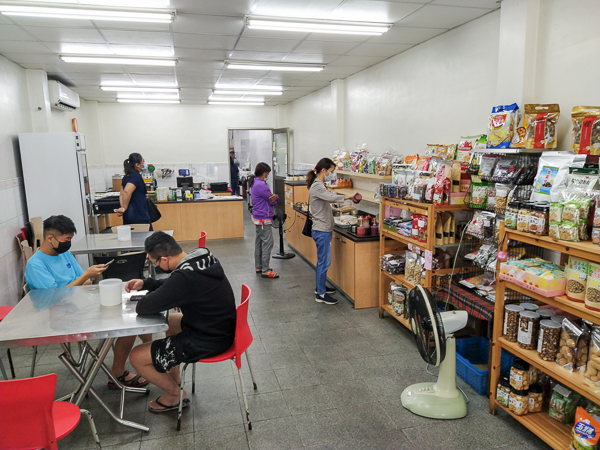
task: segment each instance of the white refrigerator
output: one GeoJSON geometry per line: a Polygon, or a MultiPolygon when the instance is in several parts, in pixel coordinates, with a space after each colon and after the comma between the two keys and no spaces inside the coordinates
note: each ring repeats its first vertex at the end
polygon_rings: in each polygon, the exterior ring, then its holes
{"type": "MultiPolygon", "coordinates": [[[[77,231],[72,243],[75,243],[89,233],[89,218],[92,212],[91,205],[91,198],[84,137],[78,133],[72,132],[56,132],[52,133],[19,133],[19,142],[26,198],[29,218],[40,216],[43,220],[53,215],[64,215],[73,220],[77,231]]],[[[76,258],[85,270],[88,266],[88,258],[84,255],[76,258]]]]}

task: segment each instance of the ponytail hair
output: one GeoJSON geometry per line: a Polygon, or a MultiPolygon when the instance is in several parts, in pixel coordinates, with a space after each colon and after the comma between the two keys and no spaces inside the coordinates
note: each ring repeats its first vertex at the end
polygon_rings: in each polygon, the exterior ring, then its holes
{"type": "Polygon", "coordinates": [[[318,174],[323,170],[328,170],[333,167],[335,169],[335,163],[331,159],[327,158],[322,158],[317,164],[314,169],[308,171],[306,175],[306,181],[308,190],[312,185],[317,177],[318,174]]]}
{"type": "Polygon", "coordinates": [[[124,169],[125,175],[127,175],[131,173],[137,172],[136,167],[135,169],[136,164],[141,164],[143,159],[143,157],[138,153],[131,153],[128,159],[124,160],[124,169]]]}

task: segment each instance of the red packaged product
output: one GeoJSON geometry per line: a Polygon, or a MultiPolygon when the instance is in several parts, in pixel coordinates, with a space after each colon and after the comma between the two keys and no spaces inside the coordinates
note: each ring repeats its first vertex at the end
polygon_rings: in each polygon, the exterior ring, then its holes
{"type": "Polygon", "coordinates": [[[418,240],[419,231],[418,228],[418,219],[420,215],[418,214],[411,214],[412,224],[412,238],[416,240],[418,240]]]}
{"type": "Polygon", "coordinates": [[[427,241],[427,216],[419,214],[416,214],[417,218],[417,228],[418,232],[417,239],[420,242],[426,243],[427,241]]]}
{"type": "Polygon", "coordinates": [[[423,158],[419,158],[417,165],[416,170],[425,171],[429,170],[429,165],[431,158],[429,157],[425,157],[423,158]]]}

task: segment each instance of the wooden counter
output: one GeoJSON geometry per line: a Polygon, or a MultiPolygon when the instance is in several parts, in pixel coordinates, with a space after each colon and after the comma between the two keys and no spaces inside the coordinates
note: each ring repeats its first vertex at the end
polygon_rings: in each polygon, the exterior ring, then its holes
{"type": "MultiPolygon", "coordinates": [[[[378,280],[379,272],[379,241],[377,237],[364,239],[351,237],[349,233],[334,229],[332,243],[332,260],[328,275],[328,279],[354,301],[354,307],[358,309],[378,306],[379,286],[378,280]]],[[[289,185],[286,183],[285,205],[287,217],[286,226],[286,239],[288,244],[300,255],[315,267],[317,262],[317,250],[313,239],[302,234],[303,229],[306,222],[306,214],[293,210],[293,203],[298,202],[306,202],[308,198],[308,191],[306,185],[298,186],[289,185]]]]}

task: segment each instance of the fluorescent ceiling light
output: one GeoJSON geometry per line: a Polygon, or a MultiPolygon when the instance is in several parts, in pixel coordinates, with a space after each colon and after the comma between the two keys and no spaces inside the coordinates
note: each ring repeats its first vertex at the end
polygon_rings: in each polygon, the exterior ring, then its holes
{"type": "Polygon", "coordinates": [[[247,15],[245,18],[245,25],[251,29],[256,29],[280,31],[292,31],[316,33],[350,34],[367,35],[381,35],[387,31],[393,25],[389,23],[357,22],[351,21],[321,20],[314,20],[306,19],[247,15]]]}
{"type": "Polygon", "coordinates": [[[180,103],[180,100],[163,100],[159,99],[155,100],[147,99],[117,99],[117,102],[122,103],[156,103],[163,104],[161,103],[170,104],[175,104],[180,103]]]}
{"type": "Polygon", "coordinates": [[[124,45],[118,44],[92,44],[86,43],[82,44],[60,43],[60,54],[88,55],[91,56],[108,56],[146,58],[172,58],[174,54],[173,48],[169,46],[124,45]]]}
{"type": "Polygon", "coordinates": [[[211,95],[210,95],[208,99],[210,101],[236,102],[252,103],[255,102],[264,102],[264,97],[226,97],[222,97],[211,95]]]}
{"type": "Polygon", "coordinates": [[[174,66],[178,63],[176,59],[155,59],[133,58],[103,57],[95,57],[69,56],[61,55],[60,57],[64,62],[73,63],[82,63],[105,64],[130,65],[153,66],[174,66]]]}
{"type": "Polygon", "coordinates": [[[138,83],[134,81],[128,80],[104,80],[101,82],[103,87],[113,87],[111,86],[119,87],[121,86],[126,87],[154,87],[173,88],[177,88],[178,84],[175,82],[168,83],[162,82],[151,83],[149,82],[138,83]]]}
{"type": "Polygon", "coordinates": [[[180,89],[172,88],[148,87],[139,87],[117,86],[99,86],[103,91],[124,92],[146,92],[169,93],[178,93],[180,89]]]}
{"type": "MultiPolygon", "coordinates": [[[[258,85],[247,85],[225,84],[217,84],[214,89],[233,89],[247,90],[270,91],[282,91],[284,87],[280,86],[258,85]]],[[[274,93],[270,95],[275,95],[274,93]]]]}
{"type": "Polygon", "coordinates": [[[92,7],[74,5],[70,5],[69,7],[29,5],[17,2],[9,2],[0,4],[0,13],[7,16],[17,16],[90,20],[128,21],[133,22],[167,23],[172,23],[175,16],[175,10],[110,8],[92,7]]]}
{"type": "Polygon", "coordinates": [[[304,64],[271,63],[267,63],[246,61],[230,61],[225,61],[225,67],[229,69],[246,70],[276,71],[286,71],[309,72],[318,72],[323,70],[325,66],[324,65],[304,64]]]}
{"type": "Polygon", "coordinates": [[[176,100],[180,99],[178,94],[153,94],[131,93],[120,93],[120,92],[116,94],[118,99],[149,99],[147,100],[153,99],[176,100]]]}
{"type": "Polygon", "coordinates": [[[213,94],[218,95],[272,95],[270,96],[277,95],[282,95],[282,91],[261,91],[255,90],[257,91],[248,90],[250,91],[241,90],[237,91],[233,90],[221,90],[215,89],[217,90],[213,90],[213,94]]]}
{"type": "Polygon", "coordinates": [[[107,6],[129,7],[160,8],[170,6],[170,0],[37,0],[38,3],[52,3],[75,4],[79,4],[107,6]]]}
{"type": "Polygon", "coordinates": [[[255,106],[264,106],[264,102],[237,102],[217,101],[213,101],[211,100],[207,102],[210,105],[234,105],[255,106]]]}

